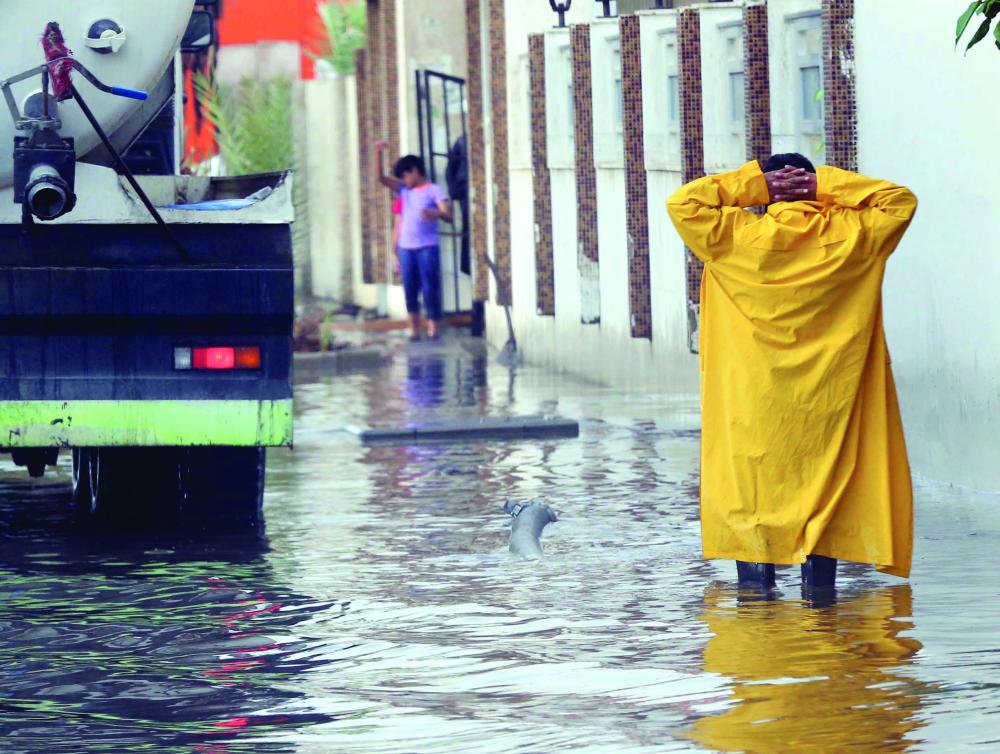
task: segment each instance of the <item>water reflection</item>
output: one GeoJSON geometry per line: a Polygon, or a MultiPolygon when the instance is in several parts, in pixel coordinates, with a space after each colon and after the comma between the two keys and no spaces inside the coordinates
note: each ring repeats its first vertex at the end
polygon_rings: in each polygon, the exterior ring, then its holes
{"type": "Polygon", "coordinates": [[[845,598],[819,608],[795,600],[735,600],[733,590],[715,585],[706,589],[704,611],[701,617],[712,634],[703,651],[704,670],[729,677],[733,687],[726,711],[697,719],[689,737],[712,750],[771,754],[779,752],[824,753],[843,750],[903,752],[915,745],[922,699],[929,688],[905,672],[922,646],[920,642],[903,634],[913,629],[911,586],[899,585],[845,598]]]}
{"type": "MultiPolygon", "coordinates": [[[[302,699],[302,693],[287,690],[282,681],[305,669],[302,663],[288,662],[298,642],[291,629],[318,611],[334,618],[345,605],[318,604],[277,582],[267,560],[268,542],[259,536],[207,543],[190,538],[183,530],[106,535],[77,525],[65,482],[39,484],[6,477],[0,480],[0,577],[4,586],[0,610],[0,751],[42,751],[113,752],[151,745],[195,745],[201,751],[244,751],[238,740],[248,733],[294,729],[329,719],[324,714],[270,715],[260,711],[302,699]]],[[[279,751],[258,746],[254,751],[279,751]]]]}
{"type": "Polygon", "coordinates": [[[487,351],[479,344],[474,344],[466,349],[459,349],[437,342],[419,342],[409,344],[405,353],[406,377],[403,395],[407,404],[416,413],[420,413],[420,409],[432,408],[446,403],[451,406],[483,406],[488,399],[487,386],[487,351]]]}

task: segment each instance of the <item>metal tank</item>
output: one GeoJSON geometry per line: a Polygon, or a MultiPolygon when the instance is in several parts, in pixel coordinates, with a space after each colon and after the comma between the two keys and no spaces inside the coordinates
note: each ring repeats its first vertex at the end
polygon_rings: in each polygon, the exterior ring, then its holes
{"type": "MultiPolygon", "coordinates": [[[[115,86],[144,91],[151,90],[171,64],[191,16],[195,0],[3,0],[4,42],[0,47],[0,79],[5,79],[41,64],[45,59],[40,40],[47,23],[54,21],[58,23],[75,58],[101,80],[115,86]]],[[[143,103],[137,100],[107,95],[97,91],[83,76],[75,76],[74,81],[106,132],[113,134],[143,103]]],[[[60,136],[74,138],[77,156],[86,155],[98,145],[98,137],[86,121],[75,101],[68,100],[58,104],[58,115],[62,123],[60,136]]],[[[11,87],[16,102],[22,111],[29,97],[40,91],[39,78],[34,77],[11,87]]],[[[0,144],[11,144],[17,132],[5,107],[0,113],[0,144]]],[[[1,150],[0,155],[0,188],[11,185],[13,168],[10,150],[1,150]]]]}

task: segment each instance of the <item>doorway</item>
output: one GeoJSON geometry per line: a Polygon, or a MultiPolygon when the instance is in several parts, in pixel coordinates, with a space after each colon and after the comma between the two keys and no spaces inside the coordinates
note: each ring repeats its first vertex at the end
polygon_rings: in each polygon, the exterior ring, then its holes
{"type": "Polygon", "coordinates": [[[441,224],[441,278],[443,311],[447,314],[468,313],[472,308],[472,287],[468,216],[468,164],[467,160],[465,80],[448,74],[430,70],[417,70],[415,75],[420,152],[428,171],[428,179],[445,189],[451,199],[454,224],[441,224]]]}

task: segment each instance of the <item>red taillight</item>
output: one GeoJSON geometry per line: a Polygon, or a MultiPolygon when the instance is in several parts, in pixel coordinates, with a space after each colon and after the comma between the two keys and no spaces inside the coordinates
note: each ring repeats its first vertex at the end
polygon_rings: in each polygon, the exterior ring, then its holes
{"type": "Polygon", "coordinates": [[[194,369],[233,369],[235,366],[235,349],[231,347],[210,347],[208,348],[196,348],[192,349],[192,365],[194,369]]]}
{"type": "Polygon", "coordinates": [[[261,368],[261,353],[259,347],[217,347],[174,348],[174,361],[175,369],[182,370],[255,370],[261,368]]]}

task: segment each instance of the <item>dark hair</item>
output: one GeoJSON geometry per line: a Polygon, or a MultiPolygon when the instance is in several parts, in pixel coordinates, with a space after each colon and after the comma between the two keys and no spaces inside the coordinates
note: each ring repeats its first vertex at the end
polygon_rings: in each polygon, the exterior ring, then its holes
{"type": "Polygon", "coordinates": [[[420,175],[426,177],[425,163],[421,157],[414,155],[405,155],[396,162],[393,169],[393,175],[398,179],[402,179],[404,174],[414,169],[418,171],[420,175]]]}
{"type": "Polygon", "coordinates": [[[808,172],[816,174],[816,168],[811,161],[799,153],[774,154],[766,160],[762,167],[762,171],[766,173],[781,169],[787,166],[804,169],[808,172]]]}

